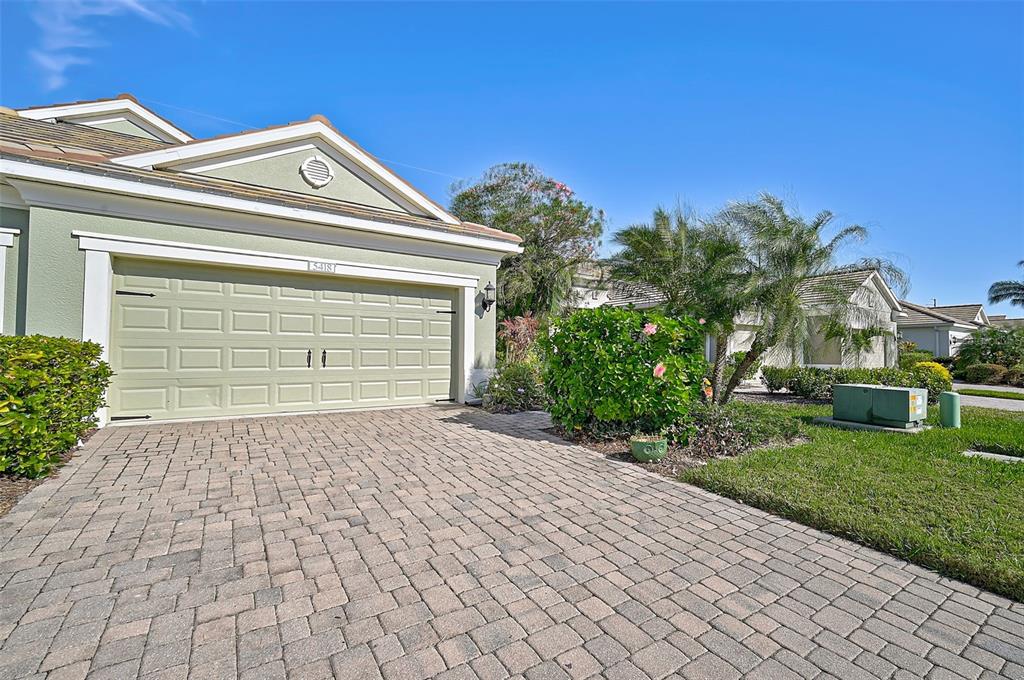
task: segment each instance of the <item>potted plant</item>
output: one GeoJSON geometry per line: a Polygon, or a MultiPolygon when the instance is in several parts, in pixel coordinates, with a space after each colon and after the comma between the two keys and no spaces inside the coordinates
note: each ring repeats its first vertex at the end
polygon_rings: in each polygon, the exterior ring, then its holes
{"type": "Polygon", "coordinates": [[[635,435],[630,438],[630,444],[631,452],[635,460],[646,463],[657,462],[664,458],[667,453],[667,446],[668,442],[666,437],[660,434],[652,435],[639,434],[635,435]]]}

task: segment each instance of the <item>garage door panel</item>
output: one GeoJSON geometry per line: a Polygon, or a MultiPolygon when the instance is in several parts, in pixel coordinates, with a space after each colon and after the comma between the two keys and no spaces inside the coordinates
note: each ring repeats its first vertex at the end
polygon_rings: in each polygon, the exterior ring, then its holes
{"type": "Polygon", "coordinates": [[[222,395],[223,391],[221,385],[182,386],[177,388],[178,409],[182,410],[213,409],[220,409],[223,405],[222,395]]]}
{"type": "Polygon", "coordinates": [[[213,332],[220,333],[224,331],[224,313],[220,310],[216,309],[185,307],[179,307],[178,312],[178,330],[192,332],[213,332]]]}
{"type": "Polygon", "coordinates": [[[197,294],[202,296],[217,295],[223,295],[225,290],[225,284],[215,281],[186,280],[179,281],[177,290],[184,294],[197,294]]]}
{"type": "Polygon", "coordinates": [[[315,333],[316,318],[314,313],[278,313],[278,328],[280,333],[291,334],[297,334],[313,336],[315,333]]]}
{"type": "Polygon", "coordinates": [[[125,304],[120,309],[120,313],[115,319],[115,328],[128,331],[151,331],[166,332],[170,330],[170,309],[162,306],[147,306],[139,304],[125,304]]]}
{"type": "Polygon", "coordinates": [[[383,380],[376,381],[366,380],[362,380],[358,382],[358,397],[361,402],[382,401],[386,401],[390,399],[389,388],[389,381],[383,380]]]}
{"type": "Polygon", "coordinates": [[[185,371],[219,371],[223,369],[223,350],[219,347],[177,347],[178,369],[185,371]]]}
{"type": "Polygon", "coordinates": [[[304,383],[295,383],[281,384],[277,386],[277,401],[278,405],[298,406],[300,405],[310,407],[314,406],[314,391],[315,387],[312,382],[306,382],[304,383]]]}
{"type": "Polygon", "coordinates": [[[232,347],[228,349],[230,358],[229,365],[232,370],[248,370],[255,369],[268,371],[272,368],[271,361],[271,356],[272,352],[270,348],[238,347],[232,347]]]}
{"type": "Polygon", "coordinates": [[[122,346],[117,349],[119,371],[124,372],[153,371],[165,371],[170,370],[170,348],[162,347],[128,346],[122,346]]]}
{"type": "Polygon", "coordinates": [[[321,334],[335,336],[354,336],[355,320],[354,316],[343,315],[321,314],[321,334]]]}
{"type": "Polygon", "coordinates": [[[371,337],[386,338],[391,336],[391,320],[386,317],[361,317],[359,320],[359,337],[371,337]]]}
{"type": "Polygon", "coordinates": [[[245,311],[236,309],[229,312],[231,322],[229,327],[230,333],[259,333],[268,335],[272,333],[272,316],[270,312],[264,311],[245,311]]]}
{"type": "Polygon", "coordinates": [[[112,416],[165,418],[262,413],[430,402],[451,396],[452,316],[436,313],[454,307],[454,290],[440,288],[353,280],[326,276],[285,274],[115,259],[115,289],[154,293],[154,297],[115,296],[113,300],[111,358],[116,374],[109,394],[112,416]]]}

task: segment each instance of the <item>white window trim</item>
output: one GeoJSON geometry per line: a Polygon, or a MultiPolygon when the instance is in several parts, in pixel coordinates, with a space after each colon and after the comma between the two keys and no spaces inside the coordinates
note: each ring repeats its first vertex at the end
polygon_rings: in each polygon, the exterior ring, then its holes
{"type": "MultiPolygon", "coordinates": [[[[109,361],[111,302],[113,294],[112,255],[119,255],[164,260],[186,261],[214,265],[224,265],[280,271],[305,272],[319,275],[444,286],[457,288],[456,313],[459,320],[455,380],[455,400],[461,404],[471,396],[477,376],[474,370],[475,356],[475,319],[477,288],[480,277],[347,262],[309,259],[293,255],[208,246],[81,231],[73,231],[72,236],[79,238],[79,249],[85,251],[85,270],[82,339],[100,344],[103,348],[102,359],[109,361]],[[310,272],[311,263],[332,265],[333,273],[310,272]]],[[[105,408],[97,414],[101,427],[108,422],[107,412],[105,408]]]]}
{"type": "Polygon", "coordinates": [[[393,191],[448,224],[457,224],[458,220],[398,177],[395,173],[364,151],[322,122],[316,119],[304,123],[246,133],[205,141],[200,140],[191,144],[111,158],[112,162],[139,168],[173,166],[183,162],[197,161],[247,149],[254,149],[287,141],[310,138],[318,138],[350,158],[393,191]]]}
{"type": "Polygon", "coordinates": [[[226,196],[95,175],[8,159],[0,159],[0,173],[12,178],[22,178],[47,183],[80,187],[116,194],[251,214],[352,229],[420,240],[441,242],[508,254],[522,252],[522,248],[516,243],[405,225],[380,222],[319,211],[248,200],[226,196]]]}
{"type": "Polygon", "coordinates": [[[76,118],[89,118],[81,123],[97,122],[93,119],[101,114],[129,113],[135,116],[145,124],[155,129],[149,131],[163,133],[156,135],[164,137],[166,141],[175,141],[183,143],[192,141],[192,137],[131,99],[114,99],[91,102],[87,102],[21,110],[17,112],[19,116],[35,120],[60,119],[75,122],[76,118]]]}
{"type": "Polygon", "coordinates": [[[20,230],[12,228],[6,228],[0,227],[0,333],[4,332],[5,303],[6,267],[7,253],[5,248],[13,247],[14,241],[14,237],[20,234],[20,230]]]}

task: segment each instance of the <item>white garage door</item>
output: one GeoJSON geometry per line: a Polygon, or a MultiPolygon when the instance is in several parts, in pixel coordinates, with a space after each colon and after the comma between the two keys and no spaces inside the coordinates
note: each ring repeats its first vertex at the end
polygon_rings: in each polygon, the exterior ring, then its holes
{"type": "Polygon", "coordinates": [[[108,397],[112,419],[142,418],[163,419],[399,405],[434,402],[452,397],[452,340],[454,288],[371,282],[327,276],[282,274],[171,263],[119,260],[115,261],[110,358],[115,374],[108,397]]]}

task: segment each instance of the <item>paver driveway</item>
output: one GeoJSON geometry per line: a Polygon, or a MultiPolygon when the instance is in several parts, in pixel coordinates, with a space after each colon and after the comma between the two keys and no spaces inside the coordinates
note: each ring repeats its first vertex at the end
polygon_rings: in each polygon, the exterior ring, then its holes
{"type": "Polygon", "coordinates": [[[535,417],[508,417],[454,407],[116,428],[100,431],[59,478],[36,488],[0,525],[0,678],[390,678],[556,678],[602,676],[608,678],[842,677],[1024,677],[1024,607],[868,550],[562,442],[539,431],[535,417]]]}

